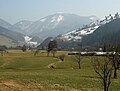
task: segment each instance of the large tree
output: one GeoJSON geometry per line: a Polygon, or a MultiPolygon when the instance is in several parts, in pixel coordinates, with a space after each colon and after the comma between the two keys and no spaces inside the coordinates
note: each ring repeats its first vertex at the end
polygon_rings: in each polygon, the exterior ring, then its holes
{"type": "Polygon", "coordinates": [[[113,65],[112,67],[111,62],[108,58],[109,57],[102,57],[104,58],[99,59],[101,58],[95,58],[93,62],[93,66],[95,71],[98,75],[100,78],[101,80],[102,78],[102,82],[104,87],[104,91],[108,91],[111,83],[111,78],[113,65]]]}

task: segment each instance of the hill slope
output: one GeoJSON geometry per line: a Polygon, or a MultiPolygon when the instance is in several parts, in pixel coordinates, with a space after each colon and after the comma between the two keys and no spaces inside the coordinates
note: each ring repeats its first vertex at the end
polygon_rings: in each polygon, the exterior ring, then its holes
{"type": "Polygon", "coordinates": [[[0,19],[0,26],[1,26],[8,29],[11,27],[12,27],[12,25],[4,20],[2,19],[0,19]]]}
{"type": "Polygon", "coordinates": [[[10,39],[7,37],[0,35],[0,45],[4,45],[8,47],[13,47],[17,46],[17,43],[11,39],[10,39]]]}
{"type": "MultiPolygon", "coordinates": [[[[0,37],[1,37],[0,41],[0,45],[8,44],[10,45],[9,42],[11,43],[12,42],[14,44],[20,44],[18,43],[24,42],[24,35],[19,33],[15,32],[12,31],[7,29],[0,26],[0,37]],[[3,44],[3,42],[4,42],[4,43],[3,44]]],[[[6,45],[6,46],[7,46],[8,45],[6,45]]],[[[11,44],[11,46],[12,46],[12,45],[11,44]]]]}
{"type": "Polygon", "coordinates": [[[82,41],[84,45],[100,45],[104,43],[109,44],[113,44],[120,43],[120,35],[119,37],[120,33],[120,18],[118,19],[116,19],[112,21],[111,22],[106,24],[102,26],[97,29],[96,30],[95,32],[89,35],[84,37],[82,41]]]}

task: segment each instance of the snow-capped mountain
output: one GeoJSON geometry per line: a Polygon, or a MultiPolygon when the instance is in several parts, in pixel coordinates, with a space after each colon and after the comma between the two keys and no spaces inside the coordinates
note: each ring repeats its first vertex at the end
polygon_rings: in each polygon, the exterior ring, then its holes
{"type": "Polygon", "coordinates": [[[40,20],[32,22],[32,21],[23,20],[18,22],[17,23],[13,25],[6,22],[2,20],[0,20],[0,26],[7,28],[9,30],[15,31],[16,32],[21,33],[28,36],[35,37],[36,37],[35,40],[37,37],[37,41],[39,37],[40,40],[43,40],[48,37],[49,37],[53,36],[52,37],[56,36],[60,34],[64,34],[65,33],[73,30],[77,28],[81,27],[86,24],[90,24],[89,23],[94,21],[98,19],[96,16],[81,16],[73,14],[63,13],[55,13],[57,14],[50,15],[40,19],[40,20]]]}
{"type": "Polygon", "coordinates": [[[58,37],[58,38],[69,41],[72,40],[77,41],[75,40],[79,40],[77,39],[81,40],[83,36],[87,35],[92,33],[101,26],[106,24],[107,23],[108,23],[116,18],[114,16],[110,14],[109,16],[105,16],[105,18],[98,20],[100,19],[96,19],[91,17],[91,19],[95,20],[94,21],[86,25],[85,25],[82,27],[78,29],[76,29],[70,32],[68,32],[58,37]]]}
{"type": "Polygon", "coordinates": [[[43,18],[39,20],[34,22],[22,21],[19,22],[14,25],[14,28],[16,28],[12,30],[18,30],[19,32],[23,32],[23,34],[25,33],[30,36],[38,36],[40,38],[44,39],[51,36],[56,36],[60,34],[64,34],[64,33],[80,27],[85,24],[89,24],[90,22],[95,21],[93,20],[98,18],[94,16],[90,17],[92,16],[87,16],[85,17],[73,14],[61,13],[55,13],[57,14],[50,15],[43,18]]]}
{"type": "Polygon", "coordinates": [[[92,17],[82,17],[77,15],[71,14],[57,13],[58,14],[51,15],[41,19],[30,26],[32,27],[28,28],[31,30],[28,30],[32,32],[30,32],[31,34],[29,35],[33,35],[41,37],[44,39],[48,37],[60,35],[58,34],[64,34],[64,33],[72,30],[82,26],[82,25],[87,24],[88,24],[94,20],[90,19],[92,17]]]}

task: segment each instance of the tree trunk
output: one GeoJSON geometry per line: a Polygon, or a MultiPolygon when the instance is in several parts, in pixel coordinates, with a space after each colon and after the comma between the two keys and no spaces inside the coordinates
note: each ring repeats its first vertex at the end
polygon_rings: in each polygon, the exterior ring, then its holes
{"type": "Polygon", "coordinates": [[[114,78],[117,79],[117,70],[118,69],[114,68],[114,78]]]}
{"type": "Polygon", "coordinates": [[[108,91],[106,84],[107,85],[105,81],[104,84],[104,91],[108,91]]]}
{"type": "Polygon", "coordinates": [[[79,65],[79,69],[81,69],[81,65],[79,61],[78,63],[79,65]]]}
{"type": "Polygon", "coordinates": [[[55,52],[53,52],[53,57],[55,57],[55,52]]]}
{"type": "Polygon", "coordinates": [[[47,56],[49,57],[49,53],[51,52],[47,52],[47,56]]]}

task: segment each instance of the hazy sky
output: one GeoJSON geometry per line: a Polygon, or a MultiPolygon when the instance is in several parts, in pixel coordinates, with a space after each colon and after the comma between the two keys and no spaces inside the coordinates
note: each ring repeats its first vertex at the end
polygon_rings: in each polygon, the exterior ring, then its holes
{"type": "Polygon", "coordinates": [[[0,0],[0,18],[1,18],[13,24],[21,20],[28,20],[35,21],[48,15],[53,14],[57,12],[73,13],[76,14],[83,16],[87,16],[94,15],[98,16],[100,18],[105,17],[103,16],[107,15],[111,13],[112,14],[116,14],[114,13],[119,12],[120,14],[120,0],[0,0]]]}

